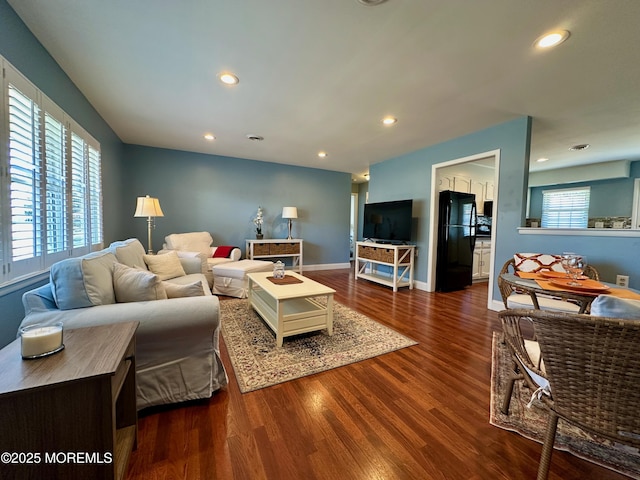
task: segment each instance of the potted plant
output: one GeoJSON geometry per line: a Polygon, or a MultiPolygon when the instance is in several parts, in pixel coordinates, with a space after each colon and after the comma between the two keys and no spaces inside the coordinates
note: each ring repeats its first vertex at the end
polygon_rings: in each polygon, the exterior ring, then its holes
{"type": "Polygon", "coordinates": [[[256,216],[254,217],[253,222],[255,224],[256,228],[256,239],[263,239],[262,229],[263,219],[263,210],[261,206],[259,206],[257,212],[256,216]]]}

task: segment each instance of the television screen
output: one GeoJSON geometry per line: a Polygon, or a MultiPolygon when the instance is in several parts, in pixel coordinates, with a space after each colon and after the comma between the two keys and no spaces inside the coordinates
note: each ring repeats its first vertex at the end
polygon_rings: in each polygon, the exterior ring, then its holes
{"type": "Polygon", "coordinates": [[[412,220],[412,200],[394,201],[364,204],[363,238],[370,239],[394,242],[405,242],[411,240],[412,220]]]}

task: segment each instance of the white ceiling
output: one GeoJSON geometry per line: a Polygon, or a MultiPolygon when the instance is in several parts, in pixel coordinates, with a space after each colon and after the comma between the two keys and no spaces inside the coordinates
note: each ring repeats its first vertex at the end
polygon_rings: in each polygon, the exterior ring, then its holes
{"type": "Polygon", "coordinates": [[[107,0],[7,0],[12,7],[124,143],[144,145],[350,172],[359,178],[372,164],[525,115],[533,116],[532,170],[611,160],[640,159],[640,27],[640,0],[391,0],[373,8],[354,0],[107,0]],[[551,29],[569,29],[572,37],[554,50],[540,52],[531,47],[535,39],[551,29]],[[236,87],[223,86],[215,76],[228,69],[241,79],[236,87]],[[387,114],[399,118],[397,125],[385,128],[379,120],[387,114]],[[569,146],[589,142],[588,150],[571,153],[569,146]],[[265,137],[261,143],[246,139],[247,133],[265,137]],[[207,131],[217,136],[213,143],[202,139],[207,131]],[[315,156],[322,149],[330,155],[323,160],[315,156]],[[539,156],[551,159],[543,164],[534,164],[539,156]]]}

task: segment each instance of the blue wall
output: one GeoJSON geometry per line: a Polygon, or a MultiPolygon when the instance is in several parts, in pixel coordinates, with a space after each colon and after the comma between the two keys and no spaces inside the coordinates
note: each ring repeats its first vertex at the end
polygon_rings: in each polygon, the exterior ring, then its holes
{"type": "Polygon", "coordinates": [[[529,218],[541,218],[542,212],[542,191],[566,188],[591,187],[590,194],[589,218],[597,217],[632,216],[634,185],[635,178],[640,177],[640,161],[631,162],[629,178],[584,182],[536,187],[530,188],[530,209],[529,218]]]}
{"type": "Polygon", "coordinates": [[[462,137],[373,165],[370,169],[369,198],[371,202],[409,198],[414,198],[414,209],[413,216],[418,220],[416,242],[420,253],[417,259],[415,276],[417,281],[427,282],[427,271],[430,217],[431,185],[432,165],[452,160],[499,149],[501,159],[499,167],[498,204],[494,223],[498,225],[495,246],[496,258],[505,259],[519,249],[519,236],[516,229],[523,224],[526,185],[525,180],[528,170],[528,149],[530,138],[530,118],[522,117],[515,120],[462,137]]]}
{"type": "Polygon", "coordinates": [[[156,228],[153,234],[154,250],[160,250],[164,238],[167,234],[194,231],[210,231],[216,245],[236,245],[244,249],[246,239],[255,238],[255,230],[252,220],[259,205],[264,209],[263,235],[267,238],[286,238],[288,234],[287,221],[281,218],[282,206],[297,206],[299,218],[293,220],[292,236],[304,239],[304,264],[309,266],[324,264],[344,264],[349,262],[349,238],[351,175],[346,173],[210,155],[130,145],[124,145],[124,172],[126,179],[122,194],[127,204],[123,210],[127,226],[125,236],[137,236],[146,245],[147,231],[146,220],[133,217],[137,196],[150,195],[158,198],[165,216],[156,220],[156,228]]]}

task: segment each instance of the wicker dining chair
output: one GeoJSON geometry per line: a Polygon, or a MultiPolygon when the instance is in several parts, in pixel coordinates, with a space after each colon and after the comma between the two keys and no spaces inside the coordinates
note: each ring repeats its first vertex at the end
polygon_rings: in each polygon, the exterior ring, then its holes
{"type": "Polygon", "coordinates": [[[506,310],[499,313],[503,334],[503,340],[507,346],[514,364],[513,372],[510,377],[501,407],[502,413],[508,416],[511,399],[516,381],[523,380],[532,393],[539,391],[544,394],[550,395],[549,384],[540,353],[539,345],[534,336],[532,323],[527,316],[513,314],[514,310],[506,310]]]}
{"type": "Polygon", "coordinates": [[[551,409],[544,440],[537,478],[542,480],[547,478],[550,466],[558,420],[560,418],[585,430],[626,445],[640,448],[640,348],[640,321],[538,310],[514,310],[502,313],[506,316],[520,317],[532,320],[543,358],[546,375],[549,380],[552,398],[542,397],[551,409]]]}

